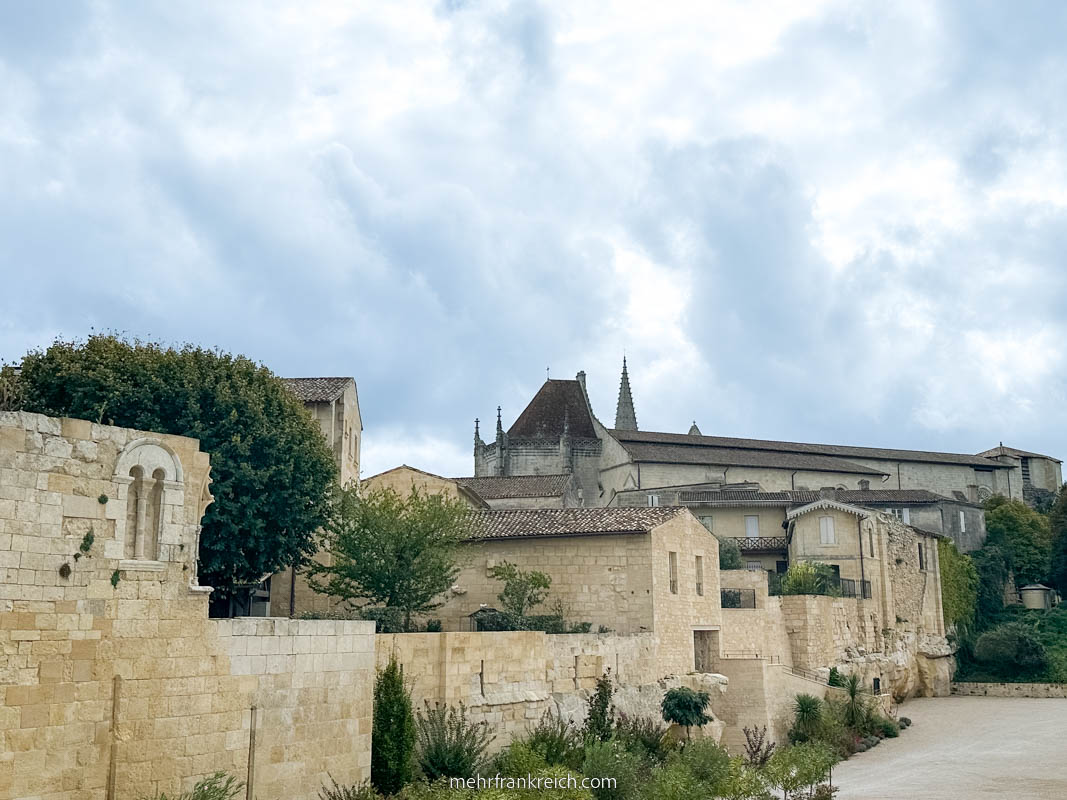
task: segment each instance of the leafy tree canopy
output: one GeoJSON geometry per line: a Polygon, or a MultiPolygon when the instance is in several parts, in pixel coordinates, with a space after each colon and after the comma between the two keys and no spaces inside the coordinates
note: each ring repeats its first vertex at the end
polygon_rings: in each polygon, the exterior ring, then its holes
{"type": "Polygon", "coordinates": [[[1050,579],[1055,588],[1059,590],[1061,594],[1067,596],[1067,483],[1059,491],[1050,512],[1050,525],[1053,539],[1051,560],[1050,579]]]}
{"type": "Polygon", "coordinates": [[[503,611],[516,617],[523,617],[529,609],[542,603],[547,596],[551,585],[551,578],[543,572],[523,570],[511,563],[505,561],[490,568],[489,573],[491,577],[504,583],[504,590],[498,595],[503,611]]]}
{"type": "Polygon", "coordinates": [[[706,712],[710,702],[710,695],[705,691],[697,691],[684,686],[670,689],[665,694],[661,703],[661,711],[663,718],[666,722],[680,725],[685,727],[688,740],[691,726],[702,726],[712,721],[712,717],[706,712]]]}
{"type": "Polygon", "coordinates": [[[327,528],[325,544],[330,557],[328,564],[310,563],[309,583],[315,590],[351,602],[368,601],[372,604],[402,610],[404,630],[412,630],[412,615],[440,607],[437,597],[452,586],[459,571],[459,561],[463,544],[470,535],[469,508],[461,499],[420,492],[415,486],[406,498],[389,488],[380,488],[364,494],[351,487],[341,490],[337,511],[327,528]]]}
{"type": "Polygon", "coordinates": [[[1048,580],[1051,551],[1051,533],[1048,517],[1036,512],[1021,501],[1007,499],[998,494],[986,502],[986,522],[987,534],[986,545],[998,547],[1003,551],[1009,567],[1014,573],[1017,585],[1048,580]]]}
{"type": "Polygon", "coordinates": [[[719,566],[720,570],[744,569],[744,562],[740,548],[737,542],[733,538],[717,537],[719,544],[719,566]]]}
{"type": "Polygon", "coordinates": [[[200,544],[200,579],[225,597],[235,586],[251,584],[294,563],[298,564],[315,551],[315,533],[326,521],[337,468],[316,423],[277,377],[249,359],[187,345],[179,348],[96,334],[85,341],[56,341],[47,350],[30,352],[23,360],[19,386],[23,410],[54,416],[64,416],[143,430],[194,437],[210,456],[214,501],[205,514],[200,544]]]}
{"type": "Polygon", "coordinates": [[[978,573],[973,561],[969,556],[960,553],[953,542],[948,539],[940,539],[938,544],[944,619],[947,625],[954,625],[967,630],[974,624],[978,593],[978,573]]]}

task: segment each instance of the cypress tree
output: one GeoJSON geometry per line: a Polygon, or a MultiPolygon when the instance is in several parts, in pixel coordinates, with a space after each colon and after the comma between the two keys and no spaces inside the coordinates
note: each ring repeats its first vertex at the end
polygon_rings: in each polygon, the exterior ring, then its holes
{"type": "Polygon", "coordinates": [[[411,699],[404,685],[403,669],[393,656],[385,668],[378,673],[374,693],[372,743],[371,784],[381,793],[387,795],[395,794],[413,779],[414,752],[416,735],[411,699]]]}

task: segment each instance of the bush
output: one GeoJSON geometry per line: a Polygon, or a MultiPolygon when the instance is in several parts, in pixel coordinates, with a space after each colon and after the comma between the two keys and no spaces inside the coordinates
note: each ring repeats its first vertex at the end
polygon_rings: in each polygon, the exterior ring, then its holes
{"type": "Polygon", "coordinates": [[[896,722],[879,714],[875,721],[876,732],[883,738],[897,738],[900,734],[900,725],[896,722]]]}
{"type": "Polygon", "coordinates": [[[583,756],[581,736],[572,723],[549,710],[521,741],[534,752],[541,756],[549,767],[560,765],[570,766],[579,764],[583,756]]]}
{"type": "Polygon", "coordinates": [[[642,757],[628,750],[619,742],[593,740],[586,745],[581,770],[582,774],[588,777],[615,779],[614,787],[603,786],[592,790],[593,795],[599,800],[626,800],[634,795],[643,776],[644,764],[642,757]]]}
{"type": "Polygon", "coordinates": [[[982,634],[975,643],[975,658],[1001,673],[1014,673],[1032,674],[1041,672],[1047,668],[1048,660],[1045,648],[1038,636],[1030,627],[1020,622],[1008,622],[1000,625],[982,634]]]}
{"type": "Polygon", "coordinates": [[[358,618],[375,622],[375,633],[400,633],[407,632],[404,622],[404,613],[400,608],[382,607],[366,607],[358,610],[358,618]]]}
{"type": "Polygon", "coordinates": [[[742,729],[746,740],[744,749],[746,764],[758,768],[764,767],[775,749],[776,744],[772,742],[767,742],[767,726],[762,726],[750,728],[746,726],[742,729]]]}
{"type": "Polygon", "coordinates": [[[721,788],[726,784],[730,776],[731,762],[729,755],[721,746],[709,739],[701,739],[689,743],[683,748],[671,757],[671,763],[684,766],[704,788],[706,795],[716,796],[721,788]]]}
{"type": "Polygon", "coordinates": [[[831,686],[840,687],[844,687],[844,677],[840,671],[835,667],[831,667],[827,683],[831,686]]]}
{"type": "Polygon", "coordinates": [[[810,694],[798,694],[794,702],[794,722],[789,732],[790,741],[795,744],[806,742],[815,738],[822,718],[822,700],[810,694]]]}
{"type": "Polygon", "coordinates": [[[638,795],[641,800],[691,800],[705,796],[704,789],[696,778],[683,764],[672,764],[652,771],[648,780],[639,788],[638,795]]]}
{"type": "Polygon", "coordinates": [[[669,734],[668,729],[663,723],[650,717],[628,717],[620,713],[616,725],[615,735],[619,742],[628,750],[642,756],[654,765],[665,763],[669,754],[677,748],[677,743],[669,734]]]}
{"type": "Polygon", "coordinates": [[[380,800],[381,796],[367,781],[359,784],[340,785],[330,776],[331,786],[323,785],[319,792],[319,800],[380,800]]]}
{"type": "Polygon", "coordinates": [[[734,538],[717,537],[719,545],[719,570],[732,570],[744,568],[744,560],[739,546],[734,538]]]}
{"type": "Polygon", "coordinates": [[[548,765],[542,755],[534,750],[526,741],[514,741],[495,757],[493,764],[495,771],[504,776],[513,777],[524,777],[545,769],[548,765]]]}
{"type": "Polygon", "coordinates": [[[666,692],[661,704],[662,718],[667,722],[685,726],[687,740],[691,737],[690,730],[692,726],[702,726],[713,720],[706,712],[707,708],[710,703],[710,695],[704,691],[696,691],[687,687],[675,687],[666,692]]]}
{"type": "Polygon", "coordinates": [[[606,741],[612,737],[614,729],[615,711],[612,699],[615,689],[609,671],[597,679],[596,687],[588,702],[587,715],[584,725],[583,732],[585,738],[606,741]]]}
{"type": "Polygon", "coordinates": [[[412,780],[413,774],[416,733],[411,701],[404,684],[403,669],[392,657],[387,666],[378,673],[375,683],[372,738],[371,782],[376,790],[383,794],[394,794],[412,780]]]}
{"type": "Polygon", "coordinates": [[[978,594],[978,573],[973,561],[969,556],[960,553],[953,541],[949,539],[940,539],[938,543],[938,554],[941,576],[941,588],[945,624],[967,630],[974,625],[978,594]]]}
{"type": "Polygon", "coordinates": [[[141,800],[232,800],[238,796],[244,788],[244,784],[231,775],[220,771],[197,782],[191,791],[181,793],[177,795],[168,795],[160,793],[150,798],[146,797],[141,800]]]}
{"type": "Polygon", "coordinates": [[[817,562],[800,561],[791,564],[781,580],[781,594],[786,595],[823,595],[836,596],[840,594],[834,574],[829,565],[817,562]]]}
{"type": "Polygon", "coordinates": [[[484,762],[486,750],[493,737],[485,723],[475,723],[468,720],[465,706],[461,703],[458,708],[437,703],[433,708],[426,702],[425,713],[419,713],[416,720],[418,764],[424,776],[431,782],[441,778],[467,778],[474,777],[484,762]]]}

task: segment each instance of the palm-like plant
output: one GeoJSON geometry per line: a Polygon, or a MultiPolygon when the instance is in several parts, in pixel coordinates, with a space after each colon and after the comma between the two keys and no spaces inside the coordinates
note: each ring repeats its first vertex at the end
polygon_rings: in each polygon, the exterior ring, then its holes
{"type": "Polygon", "coordinates": [[[794,713],[795,717],[794,730],[796,737],[799,741],[807,741],[815,737],[816,732],[822,718],[822,700],[810,694],[797,694],[794,703],[794,713]]]}
{"type": "Polygon", "coordinates": [[[851,728],[859,728],[867,716],[868,706],[867,700],[863,695],[859,675],[851,674],[844,678],[843,686],[846,696],[844,706],[845,723],[851,728]]]}

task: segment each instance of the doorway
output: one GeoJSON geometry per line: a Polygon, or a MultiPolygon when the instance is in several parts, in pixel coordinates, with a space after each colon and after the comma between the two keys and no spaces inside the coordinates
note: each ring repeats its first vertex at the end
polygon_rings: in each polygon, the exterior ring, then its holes
{"type": "Polygon", "coordinates": [[[694,630],[694,668],[696,672],[714,672],[715,664],[719,657],[719,630],[694,630]]]}

